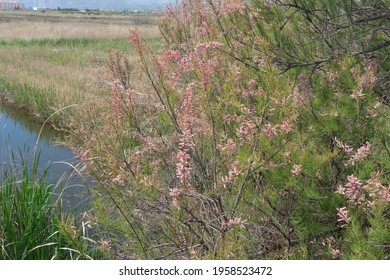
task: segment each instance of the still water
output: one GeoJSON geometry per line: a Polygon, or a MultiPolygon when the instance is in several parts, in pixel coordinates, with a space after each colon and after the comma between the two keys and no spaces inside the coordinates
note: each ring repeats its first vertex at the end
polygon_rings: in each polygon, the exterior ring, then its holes
{"type": "MultiPolygon", "coordinates": [[[[40,153],[38,168],[38,174],[48,168],[47,182],[56,186],[53,191],[57,194],[61,193],[61,188],[64,188],[62,199],[64,207],[70,207],[77,212],[81,212],[87,209],[89,198],[90,198],[87,187],[91,182],[90,177],[82,176],[71,167],[77,165],[77,161],[75,156],[70,149],[63,145],[55,145],[55,139],[59,137],[59,133],[50,127],[44,127],[41,133],[36,150],[40,153]],[[57,184],[60,180],[61,184],[57,184]]],[[[0,184],[1,184],[3,173],[11,168],[14,170],[20,170],[22,158],[31,166],[34,150],[42,125],[35,122],[20,110],[13,109],[0,104],[0,184]],[[14,160],[11,160],[12,153],[14,160]]]]}

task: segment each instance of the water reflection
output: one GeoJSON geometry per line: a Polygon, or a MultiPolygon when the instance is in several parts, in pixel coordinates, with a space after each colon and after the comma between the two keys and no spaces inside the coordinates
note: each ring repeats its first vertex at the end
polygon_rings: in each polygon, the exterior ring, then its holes
{"type": "MultiPolygon", "coordinates": [[[[39,151],[39,159],[38,172],[42,172],[45,168],[49,167],[47,179],[49,183],[55,184],[59,181],[63,182],[62,187],[66,186],[63,197],[65,204],[72,207],[78,212],[86,210],[89,197],[85,184],[91,182],[90,178],[86,181],[71,167],[77,164],[75,156],[67,146],[54,144],[54,139],[60,136],[58,132],[49,127],[44,127],[41,132],[40,138],[36,150],[39,151]]],[[[21,111],[0,104],[0,182],[1,183],[4,172],[9,169],[12,163],[17,169],[21,164],[21,158],[28,162],[30,169],[38,135],[41,129],[41,125],[33,121],[21,111]]],[[[59,193],[61,186],[56,186],[56,192],[59,193]]]]}

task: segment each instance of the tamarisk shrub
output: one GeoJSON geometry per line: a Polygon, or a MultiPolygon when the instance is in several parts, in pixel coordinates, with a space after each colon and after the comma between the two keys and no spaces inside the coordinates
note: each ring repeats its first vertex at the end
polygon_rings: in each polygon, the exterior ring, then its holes
{"type": "Polygon", "coordinates": [[[150,83],[146,99],[129,83],[128,68],[112,62],[113,83],[111,108],[103,124],[112,134],[98,133],[94,142],[87,145],[92,153],[99,154],[88,165],[103,190],[99,199],[98,217],[117,238],[109,238],[120,256],[140,258],[246,259],[263,258],[289,259],[384,258],[389,256],[389,142],[389,110],[384,98],[375,89],[383,74],[375,53],[350,51],[339,41],[344,51],[330,54],[330,43],[324,38],[316,42],[307,57],[302,57],[302,47],[316,36],[318,20],[329,12],[336,13],[331,19],[342,17],[347,20],[352,7],[335,1],[325,1],[338,9],[326,10],[322,1],[313,1],[311,6],[303,6],[308,1],[263,1],[183,0],[179,5],[168,7],[159,23],[165,48],[154,54],[142,40],[136,30],[131,31],[129,40],[138,54],[139,65],[150,83]],[[287,60],[290,52],[295,61],[287,60]],[[301,44],[294,44],[298,36],[301,44]],[[317,60],[323,53],[325,58],[317,60]]]}

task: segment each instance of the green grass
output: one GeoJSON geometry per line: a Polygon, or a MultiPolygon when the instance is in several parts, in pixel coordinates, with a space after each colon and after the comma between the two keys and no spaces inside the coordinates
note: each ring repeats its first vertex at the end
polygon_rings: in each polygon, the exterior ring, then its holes
{"type": "Polygon", "coordinates": [[[34,176],[33,172],[30,173],[25,162],[23,167],[21,173],[16,173],[15,170],[8,170],[1,176],[3,182],[0,186],[0,259],[5,260],[24,260],[28,259],[35,260],[60,259],[91,259],[96,256],[92,240],[85,238],[80,230],[77,229],[76,220],[67,212],[62,212],[60,200],[55,198],[51,190],[53,186],[45,184],[45,172],[39,176],[34,176]]]}
{"type": "Polygon", "coordinates": [[[41,89],[33,86],[25,82],[17,82],[9,80],[2,76],[0,76],[0,92],[12,94],[13,103],[18,106],[26,106],[30,107],[34,111],[39,112],[41,117],[45,118],[49,117],[51,111],[49,107],[48,101],[53,94],[53,88],[49,86],[49,87],[41,89]]]}
{"type": "MultiPolygon", "coordinates": [[[[23,47],[33,47],[31,46],[39,47],[68,48],[84,48],[89,47],[96,50],[102,51],[109,49],[122,49],[120,50],[128,49],[130,46],[126,39],[121,38],[113,39],[102,39],[80,38],[60,38],[56,39],[48,38],[43,39],[9,39],[11,40],[0,39],[0,46],[23,47]]],[[[160,38],[148,38],[145,40],[151,48],[156,50],[161,48],[161,42],[160,38]]]]}

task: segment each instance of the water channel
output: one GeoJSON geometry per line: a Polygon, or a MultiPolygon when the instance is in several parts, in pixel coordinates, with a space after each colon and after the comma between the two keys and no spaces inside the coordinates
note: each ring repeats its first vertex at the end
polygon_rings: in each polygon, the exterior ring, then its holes
{"type": "Polygon", "coordinates": [[[59,133],[50,127],[43,127],[42,132],[42,125],[32,121],[30,117],[20,110],[14,109],[6,106],[0,102],[0,186],[6,170],[20,170],[22,159],[26,160],[30,169],[39,132],[41,132],[36,150],[40,153],[38,168],[38,173],[43,171],[48,167],[47,179],[47,183],[55,185],[53,192],[57,194],[61,193],[61,189],[64,189],[62,196],[63,207],[69,207],[76,212],[80,213],[88,209],[88,204],[90,197],[86,185],[91,184],[91,179],[81,175],[72,167],[78,164],[75,156],[70,149],[63,145],[57,145],[55,139],[59,137],[59,133]],[[13,153],[14,160],[10,159],[13,153]]]}

